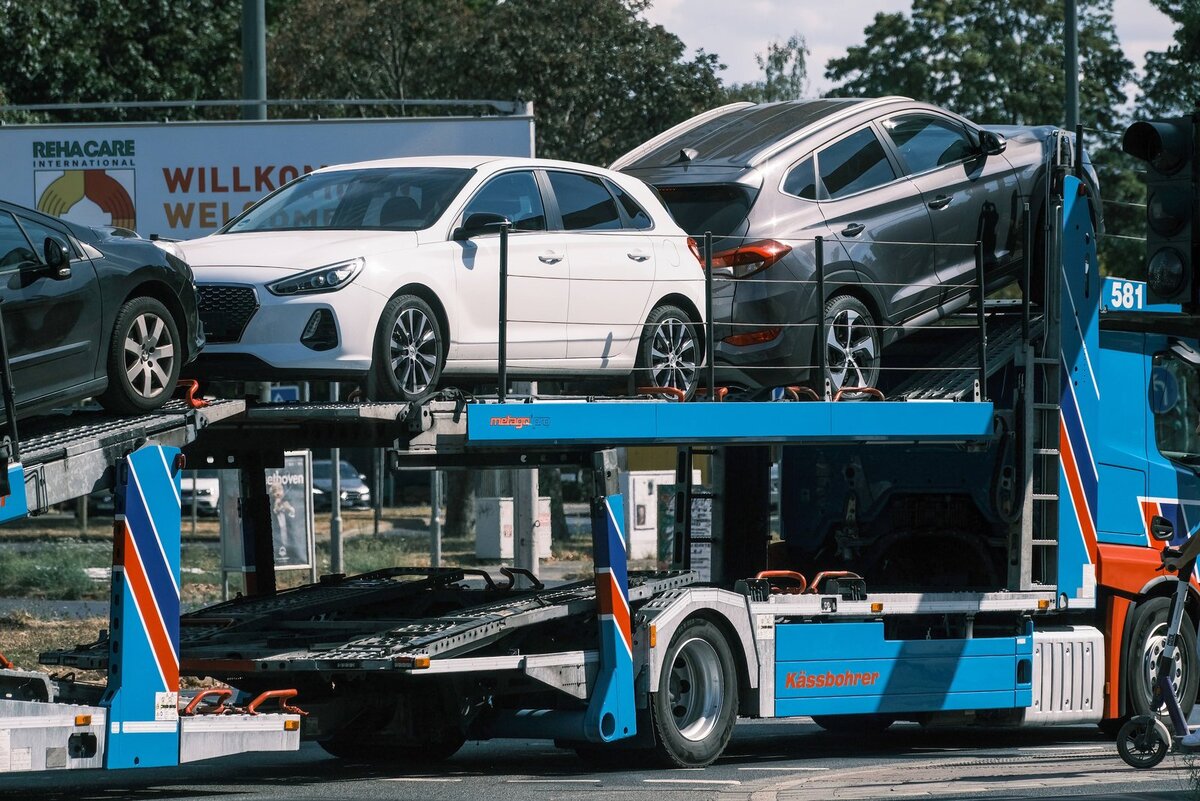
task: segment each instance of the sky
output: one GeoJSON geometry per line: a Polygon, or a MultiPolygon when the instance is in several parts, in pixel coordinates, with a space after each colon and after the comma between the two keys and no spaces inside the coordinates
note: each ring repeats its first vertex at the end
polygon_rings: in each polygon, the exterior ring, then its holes
{"type": "MultiPolygon", "coordinates": [[[[821,95],[831,87],[824,77],[825,64],[831,58],[843,55],[849,46],[862,43],[864,29],[879,12],[910,12],[912,0],[655,0],[645,16],[680,37],[690,51],[700,48],[719,55],[727,69],[720,74],[726,85],[761,79],[761,72],[755,60],[755,53],[764,53],[771,41],[784,41],[796,31],[804,36],[810,49],[808,95],[821,95]]],[[[1146,50],[1165,50],[1171,40],[1173,29],[1170,20],[1145,0],[1114,0],[1114,23],[1125,54],[1140,72],[1146,50]]]]}

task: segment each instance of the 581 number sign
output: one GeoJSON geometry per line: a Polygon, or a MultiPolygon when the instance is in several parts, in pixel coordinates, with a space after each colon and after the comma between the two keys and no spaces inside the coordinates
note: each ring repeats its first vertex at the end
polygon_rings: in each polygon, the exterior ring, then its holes
{"type": "Polygon", "coordinates": [[[1140,310],[1144,308],[1146,287],[1144,282],[1122,280],[1118,279],[1108,279],[1107,283],[1108,295],[1108,305],[1111,310],[1140,310]]]}

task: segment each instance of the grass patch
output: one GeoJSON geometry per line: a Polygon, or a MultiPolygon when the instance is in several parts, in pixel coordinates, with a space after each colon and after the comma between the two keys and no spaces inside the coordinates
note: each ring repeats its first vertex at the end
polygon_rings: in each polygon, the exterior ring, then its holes
{"type": "Polygon", "coordinates": [[[84,569],[111,565],[111,547],[101,543],[64,542],[44,545],[27,550],[15,551],[11,547],[0,561],[0,596],[42,598],[61,600],[94,599],[107,598],[109,590],[106,582],[97,582],[88,576],[84,569]]]}

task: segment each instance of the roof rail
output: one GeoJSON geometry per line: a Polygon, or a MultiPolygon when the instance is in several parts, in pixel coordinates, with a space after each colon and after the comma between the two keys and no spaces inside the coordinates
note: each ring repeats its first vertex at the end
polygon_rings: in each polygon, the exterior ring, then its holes
{"type": "Polygon", "coordinates": [[[712,118],[732,110],[757,105],[747,101],[739,101],[708,110],[692,117],[672,127],[615,159],[607,168],[613,170],[620,170],[627,166],[638,158],[659,146],[670,138],[689,129],[696,127],[712,118]]]}
{"type": "Polygon", "coordinates": [[[790,146],[807,135],[810,130],[817,125],[824,126],[841,120],[851,115],[867,109],[899,101],[912,101],[912,98],[894,95],[877,98],[865,99],[841,111],[822,118],[818,121],[809,126],[802,128],[786,138],[763,150],[750,159],[748,166],[753,167],[758,165],[790,146]]]}

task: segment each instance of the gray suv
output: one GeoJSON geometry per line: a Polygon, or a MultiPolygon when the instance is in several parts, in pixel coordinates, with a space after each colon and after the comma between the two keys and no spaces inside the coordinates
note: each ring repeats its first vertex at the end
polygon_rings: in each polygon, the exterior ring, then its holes
{"type": "MultiPolygon", "coordinates": [[[[698,115],[636,148],[610,165],[654,185],[681,226],[691,235],[714,234],[714,272],[714,281],[715,361],[721,382],[752,389],[812,381],[818,361],[815,338],[822,310],[827,322],[826,358],[833,388],[875,386],[880,379],[882,349],[909,331],[931,323],[969,304],[976,286],[974,242],[982,242],[986,291],[990,293],[1018,277],[1023,255],[1022,208],[1028,200],[1039,231],[1049,158],[1055,149],[1068,150],[1071,143],[1057,128],[995,126],[985,129],[951,112],[904,97],[873,99],[823,99],[764,104],[736,103],[698,115]],[[815,237],[822,236],[827,301],[820,310],[815,281],[815,237]]],[[[1084,156],[1091,192],[1096,193],[1095,175],[1084,156]]]]}

